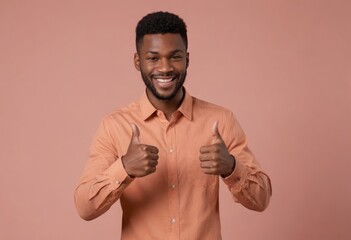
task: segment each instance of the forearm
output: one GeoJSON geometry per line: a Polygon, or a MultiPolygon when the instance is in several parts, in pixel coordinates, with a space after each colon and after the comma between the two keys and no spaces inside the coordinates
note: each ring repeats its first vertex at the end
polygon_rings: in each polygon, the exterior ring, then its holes
{"type": "Polygon", "coordinates": [[[120,159],[114,163],[107,169],[100,174],[88,172],[84,174],[74,193],[75,203],[78,213],[83,219],[87,220],[91,220],[96,218],[105,212],[119,199],[125,188],[129,185],[132,180],[125,172],[122,165],[120,159]],[[94,175],[96,177],[89,177],[94,175]]]}
{"type": "Polygon", "coordinates": [[[247,208],[253,210],[258,211],[262,211],[266,209],[269,203],[272,192],[270,180],[266,174],[260,170],[254,170],[246,166],[237,160],[235,168],[232,174],[228,177],[223,180],[227,185],[235,201],[240,203],[247,208]]]}

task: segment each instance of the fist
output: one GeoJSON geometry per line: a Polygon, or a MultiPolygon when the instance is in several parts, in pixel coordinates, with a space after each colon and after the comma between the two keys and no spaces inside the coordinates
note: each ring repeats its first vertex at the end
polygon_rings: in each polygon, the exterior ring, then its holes
{"type": "Polygon", "coordinates": [[[231,155],[230,155],[222,138],[218,130],[218,121],[215,121],[212,128],[211,145],[202,146],[200,149],[200,166],[203,172],[207,174],[220,175],[223,177],[227,177],[233,172],[235,165],[235,158],[231,155]]]}
{"type": "Polygon", "coordinates": [[[140,133],[139,129],[136,124],[131,124],[132,131],[132,135],[130,143],[127,152],[121,159],[125,169],[127,173],[130,177],[143,177],[152,173],[156,171],[156,167],[158,163],[158,158],[159,158],[158,154],[159,150],[154,146],[143,144],[141,144],[139,139],[140,133]]]}

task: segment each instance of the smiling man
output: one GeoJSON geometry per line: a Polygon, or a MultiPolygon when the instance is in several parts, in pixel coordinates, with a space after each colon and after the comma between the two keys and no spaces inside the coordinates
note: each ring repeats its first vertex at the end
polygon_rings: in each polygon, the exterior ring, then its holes
{"type": "Polygon", "coordinates": [[[189,64],[188,42],[186,26],[183,20],[174,14],[166,12],[155,12],[147,15],[139,21],[136,30],[136,52],[134,56],[134,63],[146,86],[146,90],[140,99],[121,109],[112,112],[103,119],[92,142],[90,156],[75,193],[75,202],[79,215],[86,220],[92,220],[107,211],[119,199],[123,210],[122,239],[158,239],[163,240],[167,239],[212,240],[221,239],[219,209],[219,179],[223,180],[228,187],[235,201],[252,210],[263,211],[268,205],[271,194],[270,178],[264,173],[254,156],[248,148],[245,134],[231,111],[219,106],[195,98],[183,87],[189,64]]]}

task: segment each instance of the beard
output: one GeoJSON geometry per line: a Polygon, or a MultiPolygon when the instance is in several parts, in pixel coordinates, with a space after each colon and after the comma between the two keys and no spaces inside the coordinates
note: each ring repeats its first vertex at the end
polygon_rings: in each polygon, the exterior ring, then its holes
{"type": "Polygon", "coordinates": [[[176,96],[178,92],[182,87],[185,81],[187,73],[187,71],[184,72],[184,75],[180,76],[178,75],[177,79],[176,79],[172,81],[177,81],[174,91],[170,94],[165,96],[166,95],[162,95],[158,92],[153,84],[152,79],[149,79],[141,70],[141,75],[144,82],[146,86],[158,100],[168,101],[172,99],[176,96]]]}

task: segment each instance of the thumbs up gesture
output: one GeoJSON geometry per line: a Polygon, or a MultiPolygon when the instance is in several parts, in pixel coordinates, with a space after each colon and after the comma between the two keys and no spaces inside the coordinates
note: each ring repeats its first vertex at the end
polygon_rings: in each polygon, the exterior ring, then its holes
{"type": "Polygon", "coordinates": [[[220,175],[223,177],[227,177],[233,172],[235,165],[235,158],[231,155],[230,155],[222,138],[218,130],[218,121],[215,121],[212,128],[212,134],[211,139],[212,137],[211,145],[202,146],[200,149],[200,165],[203,172],[207,174],[220,175]]]}
{"type": "Polygon", "coordinates": [[[136,124],[131,124],[132,130],[132,136],[127,152],[121,159],[125,169],[127,173],[130,177],[143,177],[152,173],[156,171],[156,167],[158,163],[158,158],[159,158],[158,154],[159,150],[154,146],[143,144],[141,144],[139,139],[140,133],[139,129],[136,124]]]}

